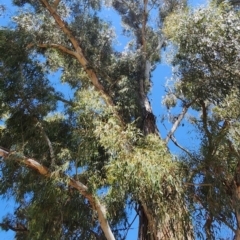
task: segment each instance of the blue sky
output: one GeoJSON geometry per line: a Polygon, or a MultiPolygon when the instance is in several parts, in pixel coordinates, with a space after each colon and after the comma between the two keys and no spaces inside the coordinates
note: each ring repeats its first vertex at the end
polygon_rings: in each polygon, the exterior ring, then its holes
{"type": "MultiPolygon", "coordinates": [[[[151,94],[149,96],[150,100],[151,100],[154,113],[157,117],[158,125],[161,133],[164,138],[168,132],[160,122],[160,116],[166,109],[161,106],[162,97],[164,94],[164,85],[167,78],[170,78],[171,74],[171,68],[166,62],[162,62],[156,69],[153,73],[152,77],[153,83],[151,94]]],[[[183,145],[188,146],[192,146],[197,145],[197,141],[194,136],[191,139],[187,132],[193,131],[186,123],[185,125],[181,127],[180,126],[175,135],[179,142],[183,145]]],[[[57,86],[58,90],[63,91],[65,96],[67,97],[71,96],[71,89],[66,85],[61,85],[59,81],[59,74],[50,75],[53,85],[57,86]]],[[[115,27],[117,34],[120,35],[121,31],[120,18],[112,11],[106,11],[105,17],[112,22],[115,27]]],[[[0,210],[0,218],[8,212],[13,210],[14,205],[14,201],[10,200],[2,199],[0,202],[1,205],[0,210]]],[[[137,227],[138,221],[136,220],[132,227],[133,229],[129,231],[128,240],[137,239],[137,227]]],[[[14,233],[10,231],[6,232],[0,232],[0,240],[10,240],[14,239],[14,233]]],[[[189,3],[193,6],[197,6],[206,4],[206,0],[190,0],[189,3]]],[[[118,40],[119,43],[117,47],[122,50],[127,42],[127,39],[123,37],[119,37],[118,40]]],[[[9,14],[6,14],[4,19],[0,17],[0,26],[6,25],[9,14]]],[[[170,142],[170,149],[176,154],[180,151],[170,142]]],[[[8,7],[10,6],[9,1],[0,0],[0,4],[2,4],[8,7]]],[[[11,6],[10,10],[10,15],[15,13],[13,12],[15,11],[11,6]]],[[[131,216],[134,217],[134,212],[131,216]]],[[[179,108],[179,113],[181,110],[179,108]]]]}

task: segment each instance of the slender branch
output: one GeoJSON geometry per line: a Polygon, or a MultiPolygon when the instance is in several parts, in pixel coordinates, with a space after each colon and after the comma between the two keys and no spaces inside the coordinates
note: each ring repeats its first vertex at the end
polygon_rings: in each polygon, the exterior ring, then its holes
{"type": "Polygon", "coordinates": [[[2,158],[6,157],[9,153],[10,152],[6,149],[2,147],[0,147],[0,157],[2,158]]]}
{"type": "Polygon", "coordinates": [[[193,101],[187,104],[185,104],[185,105],[182,110],[182,111],[178,116],[177,120],[174,123],[165,140],[166,145],[172,137],[175,132],[180,124],[180,123],[184,117],[187,112],[189,108],[196,100],[193,100],[193,101]]]}
{"type": "Polygon", "coordinates": [[[207,184],[208,183],[204,184],[205,183],[201,184],[191,183],[185,182],[184,185],[191,186],[211,186],[209,187],[213,186],[213,184],[209,184],[211,183],[207,184]]]}
{"type": "Polygon", "coordinates": [[[54,19],[58,26],[62,29],[63,33],[65,33],[69,40],[72,44],[76,52],[74,54],[80,64],[86,72],[88,76],[96,90],[100,93],[103,98],[108,105],[114,107],[115,105],[111,97],[108,95],[103,86],[99,81],[99,80],[95,72],[89,67],[89,63],[87,59],[85,57],[77,39],[72,35],[72,33],[65,23],[51,6],[48,2],[47,0],[39,0],[42,4],[49,12],[50,14],[54,19]]]}
{"type": "Polygon", "coordinates": [[[221,221],[230,229],[234,232],[236,232],[236,229],[229,224],[226,220],[224,216],[215,216],[215,218],[219,219],[221,221]]]}
{"type": "Polygon", "coordinates": [[[9,230],[9,229],[16,232],[27,232],[29,231],[25,226],[21,224],[17,224],[16,226],[12,226],[11,224],[7,223],[0,223],[0,227],[4,228],[5,229],[9,230]]]}
{"type": "MultiPolygon", "coordinates": [[[[101,204],[97,197],[90,193],[87,186],[81,183],[81,182],[67,176],[64,176],[68,178],[68,185],[74,188],[79,191],[81,195],[83,195],[90,203],[93,209],[96,210],[98,216],[98,220],[107,240],[115,240],[115,238],[108,223],[106,216],[106,211],[105,207],[101,204]]],[[[9,151],[0,147],[0,156],[4,158],[5,159],[13,155],[16,157],[18,157],[18,161],[27,166],[35,170],[42,175],[46,177],[51,177],[55,175],[51,173],[48,168],[44,166],[35,160],[34,159],[25,157],[19,158],[14,152],[12,153],[9,151]]]]}
{"type": "Polygon", "coordinates": [[[172,138],[170,138],[174,144],[178,147],[183,151],[186,153],[187,153],[187,155],[191,158],[193,158],[192,154],[186,149],[179,144],[173,136],[170,137],[172,138]]]}
{"type": "Polygon", "coordinates": [[[202,111],[203,127],[204,129],[208,138],[209,144],[211,147],[212,137],[212,136],[209,130],[208,131],[207,118],[207,109],[205,104],[203,100],[201,100],[200,103],[202,107],[202,111]]]}
{"type": "MultiPolygon", "coordinates": [[[[75,57],[76,59],[77,57],[77,53],[75,51],[71,50],[68,48],[60,44],[56,44],[52,43],[53,44],[37,44],[38,47],[43,48],[52,48],[57,49],[64,53],[66,53],[75,57]]],[[[29,44],[28,47],[30,47],[34,44],[29,44]]]]}
{"type": "Polygon", "coordinates": [[[125,239],[128,233],[129,229],[131,229],[132,224],[133,224],[136,219],[138,215],[138,213],[137,213],[132,221],[129,225],[126,231],[126,233],[123,239],[125,239]]]}
{"type": "Polygon", "coordinates": [[[212,229],[212,224],[214,220],[213,221],[213,217],[211,213],[208,213],[208,215],[205,222],[204,226],[207,239],[211,239],[212,234],[211,227],[212,229]]]}
{"type": "Polygon", "coordinates": [[[51,160],[51,166],[55,166],[54,165],[56,161],[54,150],[51,142],[42,125],[38,120],[37,118],[33,119],[36,121],[36,124],[40,129],[47,144],[49,148],[51,160]]]}
{"type": "MultiPolygon", "coordinates": [[[[221,213],[220,215],[213,216],[220,221],[221,221],[230,229],[234,232],[237,230],[229,224],[224,217],[224,215],[223,217],[221,213]]],[[[202,209],[207,210],[208,208],[200,198],[198,195],[194,194],[194,200],[199,203],[202,207],[202,209]]],[[[201,184],[193,184],[196,185],[203,185],[201,184]]]]}
{"type": "Polygon", "coordinates": [[[55,99],[69,105],[73,107],[75,106],[74,102],[67,100],[59,96],[56,96],[55,99]]]}

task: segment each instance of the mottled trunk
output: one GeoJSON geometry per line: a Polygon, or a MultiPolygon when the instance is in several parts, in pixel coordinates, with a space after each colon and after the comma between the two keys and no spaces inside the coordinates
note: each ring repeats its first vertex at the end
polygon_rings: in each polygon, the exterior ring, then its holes
{"type": "MultiPolygon", "coordinates": [[[[190,240],[194,239],[193,237],[192,230],[191,226],[184,226],[184,222],[180,220],[174,220],[167,216],[166,217],[164,223],[160,223],[159,219],[154,219],[152,212],[151,214],[151,209],[147,209],[146,204],[139,202],[139,223],[138,236],[138,240],[170,240],[174,239],[185,240],[190,240]]],[[[143,120],[142,129],[146,137],[149,134],[155,134],[161,137],[158,130],[156,123],[156,119],[152,111],[150,103],[146,96],[143,92],[141,92],[142,102],[142,118],[143,120]]],[[[188,211],[183,209],[183,215],[188,211]]]]}
{"type": "Polygon", "coordinates": [[[140,202],[139,213],[139,221],[138,238],[140,240],[150,240],[152,239],[148,229],[149,229],[147,216],[146,215],[144,212],[143,208],[140,202]]]}
{"type": "MultiPolygon", "coordinates": [[[[152,223],[151,225],[150,222],[150,217],[145,206],[145,209],[140,201],[139,203],[139,225],[138,236],[138,240],[157,240],[156,235],[156,226],[152,223]]],[[[143,91],[141,95],[142,101],[142,129],[146,137],[149,134],[158,134],[158,132],[156,124],[155,117],[152,112],[151,106],[148,99],[147,98],[144,94],[143,91]]]]}
{"type": "MultiPolygon", "coordinates": [[[[141,114],[142,124],[141,128],[145,136],[152,134],[156,134],[161,138],[156,124],[156,120],[154,115],[152,111],[151,105],[147,97],[148,90],[148,86],[150,81],[151,65],[151,61],[148,57],[147,42],[147,26],[149,10],[148,7],[148,0],[142,0],[143,6],[142,18],[141,33],[137,35],[137,45],[141,45],[142,56],[141,69],[139,73],[139,98],[142,110],[142,116],[141,114]]],[[[155,219],[155,215],[148,206],[150,206],[150,203],[139,202],[139,223],[138,240],[142,240],[179,239],[172,234],[174,229],[182,226],[181,222],[180,225],[168,217],[165,220],[163,226],[158,225],[160,223],[159,219],[155,219]]],[[[180,239],[192,239],[184,237],[180,239]]],[[[160,43],[159,50],[162,46],[160,43]]]]}

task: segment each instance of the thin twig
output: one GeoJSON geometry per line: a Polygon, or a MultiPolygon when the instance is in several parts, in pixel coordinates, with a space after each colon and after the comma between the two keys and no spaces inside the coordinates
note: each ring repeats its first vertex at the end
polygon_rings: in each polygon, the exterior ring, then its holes
{"type": "Polygon", "coordinates": [[[188,182],[184,183],[185,185],[190,186],[212,186],[212,184],[208,184],[206,183],[207,184],[202,183],[204,184],[199,183],[201,184],[189,183],[188,182]]]}
{"type": "Polygon", "coordinates": [[[137,213],[132,221],[129,225],[126,231],[126,233],[123,239],[125,239],[128,233],[129,229],[131,229],[132,224],[133,224],[136,219],[138,215],[138,213],[137,213]]]}

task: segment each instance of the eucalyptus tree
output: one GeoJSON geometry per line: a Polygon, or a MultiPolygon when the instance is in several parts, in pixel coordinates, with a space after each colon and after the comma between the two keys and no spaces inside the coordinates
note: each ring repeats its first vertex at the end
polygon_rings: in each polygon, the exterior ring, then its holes
{"type": "Polygon", "coordinates": [[[215,239],[216,223],[224,224],[235,232],[236,239],[240,239],[239,222],[239,127],[239,70],[240,22],[239,13],[228,4],[216,2],[194,11],[185,8],[185,1],[134,1],[114,0],[107,2],[92,0],[73,1],[63,0],[48,1],[14,0],[20,11],[13,18],[15,29],[2,28],[0,32],[0,96],[2,125],[0,130],[1,176],[0,193],[4,196],[13,196],[17,204],[14,214],[5,216],[0,225],[2,229],[16,231],[16,239],[125,239],[132,224],[129,220],[129,210],[135,211],[139,218],[138,239],[192,239],[202,232],[198,228],[204,224],[206,239],[215,239]],[[172,50],[176,53],[172,63],[175,67],[173,84],[163,101],[169,110],[180,102],[183,110],[174,120],[173,125],[165,140],[159,133],[148,96],[151,86],[151,73],[160,61],[160,51],[168,43],[166,39],[173,41],[172,50]],[[189,108],[197,112],[189,119],[200,139],[198,151],[182,148],[173,136],[189,108]],[[121,53],[115,49],[115,34],[113,26],[102,17],[105,6],[114,8],[121,18],[124,34],[131,40],[121,53]],[[48,78],[50,72],[61,71],[61,80],[72,87],[71,98],[67,99],[53,87],[48,78]],[[177,161],[166,146],[171,139],[186,154],[177,161]]]}
{"type": "Polygon", "coordinates": [[[172,157],[166,145],[176,129],[175,124],[166,141],[160,136],[148,97],[151,85],[151,73],[160,60],[160,52],[165,42],[161,29],[168,14],[187,5],[184,0],[161,1],[155,0],[133,1],[116,0],[106,3],[96,0],[13,0],[14,4],[19,7],[19,11],[12,19],[15,25],[14,29],[1,29],[1,58],[1,119],[5,122],[1,127],[1,194],[5,196],[12,195],[18,205],[14,214],[5,216],[1,224],[2,229],[16,231],[16,239],[124,239],[131,225],[128,218],[130,208],[139,215],[138,239],[192,239],[191,219],[184,193],[185,186],[183,181],[186,177],[186,166],[172,157]],[[131,40],[125,50],[120,53],[114,49],[114,30],[110,23],[101,18],[101,10],[104,4],[113,7],[122,19],[124,32],[131,40]],[[61,71],[61,81],[70,85],[72,89],[72,99],[66,99],[52,87],[47,77],[49,72],[61,71]],[[64,109],[59,113],[58,102],[64,103],[64,109]]]}
{"type": "Polygon", "coordinates": [[[188,182],[192,184],[193,188],[189,190],[189,202],[200,220],[196,226],[202,225],[205,229],[206,239],[215,239],[216,224],[224,224],[235,233],[235,239],[240,239],[239,190],[239,119],[240,55],[240,36],[239,32],[240,26],[240,21],[238,9],[224,2],[220,3],[213,2],[208,7],[199,9],[195,11],[176,12],[167,18],[164,32],[174,44],[175,56],[172,61],[175,68],[175,80],[165,101],[170,106],[174,105],[173,99],[179,99],[185,107],[190,101],[193,109],[199,113],[188,118],[196,128],[200,141],[198,150],[192,151],[185,149],[185,159],[191,167],[188,182]]]}

